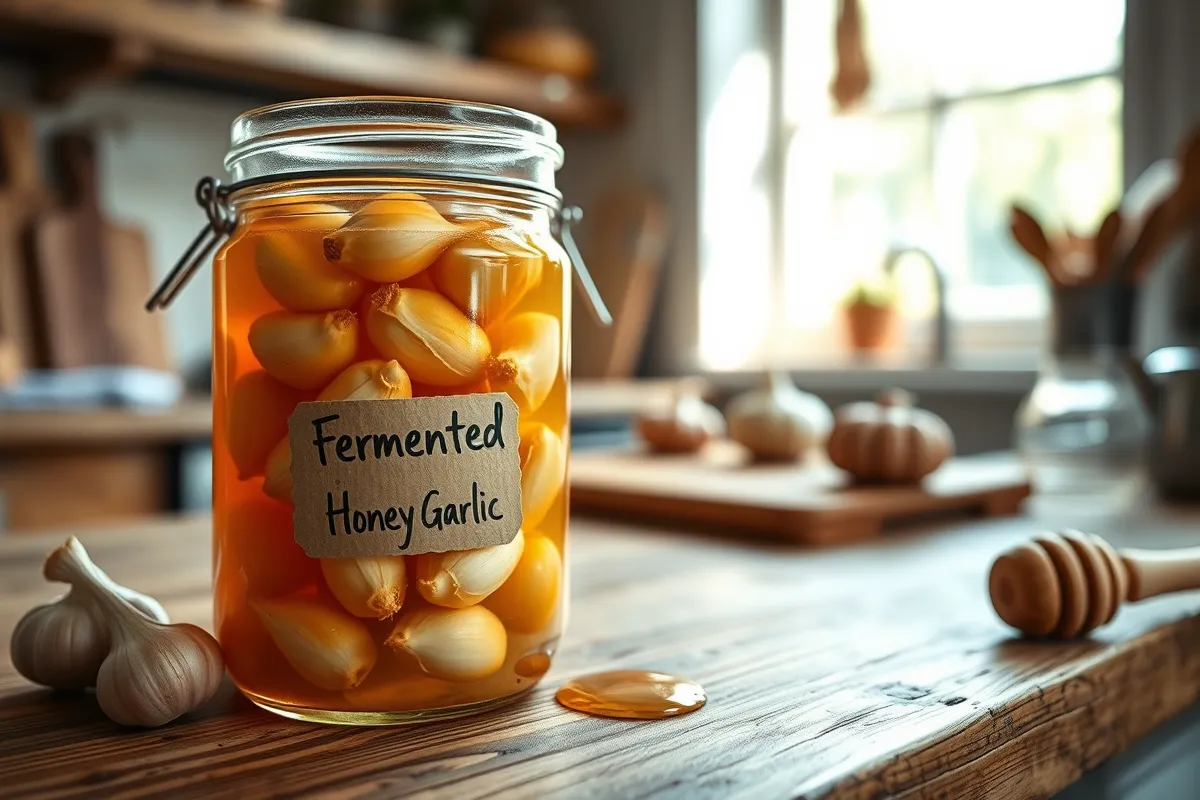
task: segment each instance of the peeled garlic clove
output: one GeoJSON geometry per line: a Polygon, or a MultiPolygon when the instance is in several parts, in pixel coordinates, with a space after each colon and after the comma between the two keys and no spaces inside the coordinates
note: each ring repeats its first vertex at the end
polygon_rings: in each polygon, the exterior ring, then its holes
{"type": "Polygon", "coordinates": [[[428,202],[416,195],[374,200],[359,210],[338,230],[323,239],[323,248],[326,259],[372,281],[383,283],[402,281],[427,268],[447,246],[469,231],[446,220],[428,202]]]}
{"type": "Polygon", "coordinates": [[[521,483],[522,490],[523,524],[530,528],[540,522],[557,499],[564,482],[566,466],[566,447],[560,438],[545,424],[534,423],[521,428],[519,452],[522,472],[521,483]]]}
{"type": "Polygon", "coordinates": [[[512,573],[500,588],[489,595],[484,602],[485,607],[494,612],[509,630],[523,633],[537,633],[550,623],[557,609],[562,578],[562,558],[554,542],[545,536],[533,535],[527,538],[522,556],[512,573]]]}
{"type": "Polygon", "coordinates": [[[483,329],[468,319],[451,303],[439,294],[418,289],[402,288],[393,285],[381,288],[371,298],[372,307],[366,321],[367,332],[371,341],[383,356],[398,360],[414,380],[436,386],[459,386],[479,379],[491,350],[488,338],[483,329]]]}
{"type": "Polygon", "coordinates": [[[366,627],[357,619],[341,611],[336,611],[316,601],[302,598],[284,598],[275,600],[252,601],[251,605],[276,645],[295,670],[308,682],[319,688],[334,691],[344,691],[360,685],[375,665],[377,655],[375,645],[366,627]]]}
{"type": "Polygon", "coordinates": [[[290,386],[301,389],[314,389],[323,386],[354,360],[357,343],[357,319],[354,313],[344,310],[322,313],[300,314],[286,312],[273,312],[257,319],[249,328],[249,342],[254,355],[269,374],[290,386]]]}
{"type": "Polygon", "coordinates": [[[514,400],[522,412],[535,412],[546,400],[559,373],[561,357],[561,329],[558,319],[548,314],[527,311],[501,323],[488,332],[494,355],[486,362],[485,371],[490,391],[506,391],[514,400]]]}
{"type": "Polygon", "coordinates": [[[418,592],[428,601],[442,607],[461,608],[478,603],[500,587],[513,571],[520,559],[524,548],[525,535],[519,530],[515,538],[506,544],[461,551],[422,554],[416,557],[416,576],[418,592]]]}
{"type": "Polygon", "coordinates": [[[265,467],[265,475],[263,485],[263,490],[268,496],[285,503],[291,503],[293,483],[291,472],[290,457],[290,442],[286,436],[277,445],[268,456],[265,467]]]}
{"type": "Polygon", "coordinates": [[[405,561],[403,556],[376,556],[321,559],[321,567],[327,587],[346,610],[357,617],[373,619],[388,619],[400,610],[405,598],[407,583],[405,561]]]}
{"type": "Polygon", "coordinates": [[[485,327],[504,317],[514,306],[542,277],[544,257],[540,251],[510,231],[494,230],[471,235],[450,245],[429,270],[438,288],[461,310],[470,318],[485,327]]]}
{"type": "Polygon", "coordinates": [[[237,470],[239,480],[245,480],[263,473],[266,459],[277,442],[287,434],[287,420],[298,403],[311,398],[311,395],[281,383],[261,369],[243,376],[235,382],[229,392],[225,437],[227,448],[237,470]]]}
{"type": "Polygon", "coordinates": [[[396,360],[370,360],[357,363],[347,368],[322,391],[317,399],[321,401],[389,399],[411,398],[412,394],[412,386],[408,375],[396,360]]]}
{"type": "MultiPolygon", "coordinates": [[[[274,231],[283,230],[291,232],[301,231],[308,232],[320,231],[325,232],[337,229],[349,219],[350,214],[337,206],[328,203],[310,202],[289,202],[289,203],[262,209],[259,216],[252,218],[252,230],[257,231],[274,231]]],[[[320,251],[321,245],[318,240],[316,250],[320,251]]]]}
{"type": "Polygon", "coordinates": [[[833,425],[833,415],[826,404],[815,396],[798,390],[785,373],[775,373],[768,376],[766,386],[734,398],[727,407],[726,414],[730,437],[747,448],[756,459],[766,461],[788,461],[800,459],[812,449],[824,443],[833,425]]]}
{"type": "Polygon", "coordinates": [[[359,276],[325,260],[320,250],[320,245],[315,233],[307,236],[285,232],[259,236],[255,243],[255,261],[259,277],[264,287],[284,308],[297,312],[345,309],[355,304],[367,289],[369,283],[359,276]]]}
{"type": "Polygon", "coordinates": [[[435,608],[418,610],[404,615],[384,642],[387,646],[410,655],[427,675],[446,681],[465,682],[479,680],[497,672],[504,663],[508,636],[502,624],[494,614],[481,606],[476,605],[460,609],[435,608]]]}

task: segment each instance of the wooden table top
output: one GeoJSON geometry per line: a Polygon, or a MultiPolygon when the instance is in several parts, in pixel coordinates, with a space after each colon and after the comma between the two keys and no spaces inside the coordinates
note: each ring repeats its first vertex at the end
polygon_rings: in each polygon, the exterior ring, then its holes
{"type": "MultiPolygon", "coordinates": [[[[992,555],[1038,528],[1030,519],[1012,518],[905,533],[850,548],[807,551],[575,520],[571,539],[572,607],[562,651],[542,685],[512,705],[489,715],[411,728],[346,729],[289,721],[255,709],[228,685],[204,709],[162,729],[122,731],[102,717],[92,696],[59,694],[30,685],[14,673],[5,653],[0,665],[0,793],[10,796],[140,796],[154,794],[248,797],[314,792],[333,797],[755,797],[1034,797],[1057,792],[1197,699],[1200,682],[1200,592],[1127,605],[1111,625],[1077,644],[1014,640],[990,612],[983,582],[992,555]],[[593,719],[557,707],[552,692],[567,676],[607,668],[650,668],[692,676],[708,688],[709,704],[695,714],[656,723],[593,719]]],[[[209,624],[209,539],[207,518],[79,533],[97,561],[117,579],[158,597],[177,620],[209,624]]],[[[0,541],[0,633],[5,639],[25,609],[58,592],[40,578],[39,563],[64,533],[12,536],[0,541]]],[[[1180,546],[1200,542],[1197,517],[1158,511],[1126,524],[1138,536],[1111,537],[1123,545],[1180,546]]]]}

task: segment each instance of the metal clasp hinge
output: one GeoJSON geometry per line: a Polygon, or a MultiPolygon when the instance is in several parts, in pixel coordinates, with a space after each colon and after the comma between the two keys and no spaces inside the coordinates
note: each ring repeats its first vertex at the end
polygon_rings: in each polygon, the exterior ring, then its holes
{"type": "Polygon", "coordinates": [[[595,321],[605,327],[612,325],[613,319],[599,291],[586,266],[581,253],[571,233],[572,227],[582,219],[582,210],[576,206],[566,206],[558,213],[558,232],[559,238],[572,264],[577,285],[588,300],[588,306],[595,321]]]}
{"type": "Polygon", "coordinates": [[[228,190],[217,179],[206,177],[200,180],[196,188],[195,197],[197,203],[204,209],[208,222],[154,292],[145,305],[147,311],[166,309],[221,242],[233,232],[237,220],[227,202],[228,190]]]}

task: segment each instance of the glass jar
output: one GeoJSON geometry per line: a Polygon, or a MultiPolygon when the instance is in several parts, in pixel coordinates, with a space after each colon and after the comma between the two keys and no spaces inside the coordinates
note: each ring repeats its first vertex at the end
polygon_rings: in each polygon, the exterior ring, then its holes
{"type": "Polygon", "coordinates": [[[1055,286],[1051,294],[1052,343],[1042,361],[1035,386],[1019,408],[1016,420],[1016,447],[1030,471],[1039,504],[1048,511],[1061,504],[1077,511],[1118,511],[1139,495],[1144,483],[1143,466],[1150,419],[1138,381],[1141,375],[1132,352],[1132,314],[1136,299],[1131,289],[1113,284],[1055,286]]]}
{"type": "Polygon", "coordinates": [[[227,197],[235,225],[214,260],[214,498],[215,626],[234,682],[254,703],[285,716],[336,723],[385,724],[461,715],[487,709],[533,687],[549,667],[564,620],[570,322],[567,258],[554,236],[561,208],[553,177],[563,158],[552,125],[536,117],[501,107],[399,98],[336,98],[275,105],[236,119],[226,166],[234,180],[227,197]]]}

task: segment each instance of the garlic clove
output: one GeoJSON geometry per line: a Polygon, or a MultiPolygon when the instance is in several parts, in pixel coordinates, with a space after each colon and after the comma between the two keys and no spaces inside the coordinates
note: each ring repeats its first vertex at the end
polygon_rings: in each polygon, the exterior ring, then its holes
{"type": "Polygon", "coordinates": [[[218,583],[230,583],[251,598],[269,598],[292,594],[304,588],[318,585],[321,579],[318,560],[309,558],[294,538],[291,507],[256,492],[252,497],[227,506],[214,519],[214,524],[226,545],[216,566],[218,583]]]}
{"type": "Polygon", "coordinates": [[[290,460],[290,440],[285,436],[271,452],[267,459],[264,473],[263,492],[270,497],[284,503],[292,503],[292,492],[293,484],[290,460]]]}
{"type": "MultiPolygon", "coordinates": [[[[342,226],[351,217],[348,212],[332,204],[316,202],[291,202],[286,204],[264,209],[258,216],[252,219],[252,231],[320,232],[330,232],[342,226]]],[[[318,240],[317,251],[321,248],[318,240]]]]}
{"type": "Polygon", "coordinates": [[[512,573],[504,583],[487,597],[483,604],[497,616],[509,630],[524,633],[535,633],[545,628],[553,618],[558,606],[563,571],[562,558],[555,543],[544,535],[527,536],[522,556],[512,573]]]}
{"type": "Polygon", "coordinates": [[[501,319],[542,279],[544,255],[529,242],[509,229],[485,231],[471,235],[450,245],[429,270],[438,288],[468,317],[485,327],[501,319]]]}
{"type": "Polygon", "coordinates": [[[359,210],[338,230],[323,239],[323,248],[326,259],[369,280],[381,283],[400,281],[413,276],[428,267],[446,247],[470,231],[446,220],[427,202],[417,195],[401,195],[371,202],[359,210]]]}
{"type": "Polygon", "coordinates": [[[775,373],[768,376],[767,385],[734,398],[725,409],[730,438],[746,447],[757,461],[796,461],[825,442],[833,425],[833,416],[827,405],[814,395],[799,390],[784,373],[775,373]]]}
{"type": "Polygon", "coordinates": [[[319,234],[287,231],[260,235],[255,241],[255,264],[260,279],[265,289],[286,309],[298,312],[326,311],[351,308],[368,289],[368,282],[359,276],[327,261],[322,255],[319,234]]]}
{"type": "Polygon", "coordinates": [[[288,385],[300,389],[315,389],[325,385],[354,360],[357,344],[357,317],[347,309],[323,313],[309,313],[273,312],[257,319],[251,324],[248,337],[251,349],[258,361],[269,374],[288,385]]]}
{"type": "Polygon", "coordinates": [[[423,672],[434,678],[456,682],[468,682],[482,679],[497,672],[504,663],[507,645],[507,635],[503,626],[494,614],[481,606],[476,605],[460,609],[428,608],[410,612],[402,616],[383,644],[413,657],[423,672]]]}
{"type": "Polygon", "coordinates": [[[546,400],[559,373],[561,358],[561,329],[558,319],[548,314],[527,311],[495,326],[488,333],[494,355],[488,359],[485,369],[489,390],[508,392],[523,413],[535,412],[546,400]]]}
{"type": "Polygon", "coordinates": [[[276,645],[295,670],[307,681],[318,688],[334,691],[344,691],[360,685],[374,667],[377,653],[369,632],[359,620],[341,611],[334,610],[315,600],[294,597],[272,600],[251,601],[251,605],[276,645]]]}
{"type": "Polygon", "coordinates": [[[185,624],[164,625],[147,619],[110,588],[104,574],[92,563],[82,545],[73,537],[47,558],[43,571],[47,579],[69,583],[88,597],[108,624],[112,644],[97,674],[96,693],[102,712],[120,724],[148,727],[162,725],[199,706],[214,695],[225,672],[220,647],[212,636],[196,626],[185,624]]]}
{"type": "Polygon", "coordinates": [[[263,474],[266,459],[277,442],[287,434],[287,420],[298,403],[311,398],[311,395],[283,384],[261,369],[243,376],[234,383],[229,393],[226,420],[225,443],[241,481],[263,474]]]}
{"type": "Polygon", "coordinates": [[[460,386],[478,379],[482,374],[485,362],[491,350],[487,334],[440,294],[417,289],[401,288],[393,285],[384,287],[371,296],[372,307],[367,317],[366,326],[370,340],[384,357],[397,359],[413,380],[437,386],[460,386]]]}
{"type": "Polygon", "coordinates": [[[408,375],[397,361],[371,360],[357,363],[348,367],[321,392],[317,399],[321,401],[352,400],[392,399],[408,398],[412,397],[412,385],[408,375]]]}
{"type": "Polygon", "coordinates": [[[566,448],[561,439],[545,424],[533,423],[521,427],[519,451],[522,475],[521,480],[523,516],[523,524],[527,527],[532,527],[542,520],[558,498],[565,479],[566,463],[566,448]]]}
{"type": "Polygon", "coordinates": [[[416,557],[416,586],[425,600],[443,607],[462,608],[478,603],[502,586],[517,565],[524,548],[525,537],[520,529],[515,538],[506,544],[461,551],[422,554],[416,557]]]}
{"type": "Polygon", "coordinates": [[[321,559],[321,567],[327,587],[342,606],[356,617],[375,619],[388,619],[400,610],[405,598],[407,583],[405,560],[403,556],[376,556],[321,559]]]}

